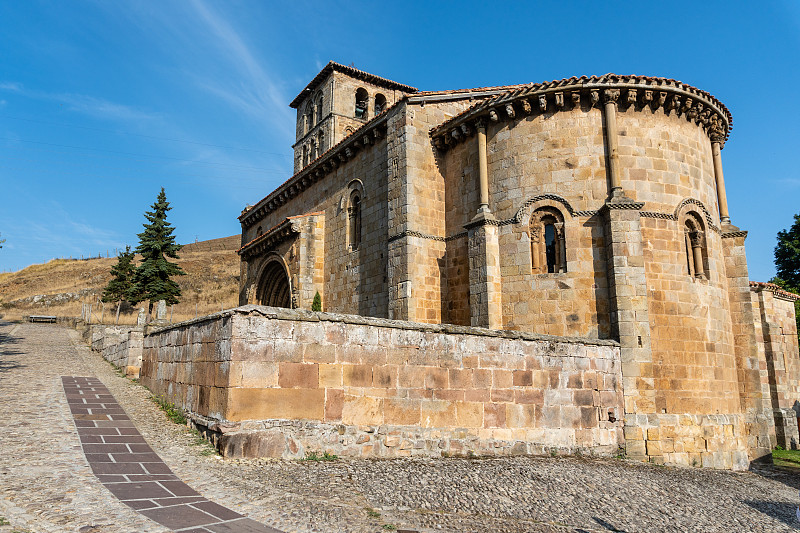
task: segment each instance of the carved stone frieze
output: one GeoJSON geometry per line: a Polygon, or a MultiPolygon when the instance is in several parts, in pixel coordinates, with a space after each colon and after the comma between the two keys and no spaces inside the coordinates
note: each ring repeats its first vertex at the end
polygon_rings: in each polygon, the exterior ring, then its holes
{"type": "Polygon", "coordinates": [[[476,105],[431,130],[431,138],[448,137],[450,129],[463,123],[471,123],[481,116],[493,121],[514,119],[521,108],[527,114],[532,103],[538,103],[539,112],[548,111],[548,99],[555,105],[550,112],[561,112],[580,108],[582,96],[587,96],[593,107],[601,102],[617,104],[621,101],[625,102],[624,112],[637,112],[649,108],[654,111],[663,108],[666,113],[671,111],[698,125],[723,143],[730,131],[732,117],[724,105],[708,93],[674,80],[639,76],[626,76],[607,75],[599,77],[582,77],[531,85],[525,88],[509,91],[499,103],[495,100],[476,105]]]}

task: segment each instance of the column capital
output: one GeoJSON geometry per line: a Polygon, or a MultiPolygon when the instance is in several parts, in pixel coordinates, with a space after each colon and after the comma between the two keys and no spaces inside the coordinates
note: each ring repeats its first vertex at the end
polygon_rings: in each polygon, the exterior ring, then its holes
{"type": "Polygon", "coordinates": [[[603,92],[603,101],[605,105],[614,104],[612,105],[616,106],[620,95],[620,89],[604,89],[603,92]]]}

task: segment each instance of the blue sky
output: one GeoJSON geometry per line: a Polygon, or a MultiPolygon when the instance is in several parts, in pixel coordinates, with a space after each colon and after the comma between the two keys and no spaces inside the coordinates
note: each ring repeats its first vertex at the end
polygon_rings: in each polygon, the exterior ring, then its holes
{"type": "Polygon", "coordinates": [[[773,254],[776,232],[791,225],[793,214],[800,212],[800,171],[797,166],[799,109],[793,100],[800,84],[800,6],[792,0],[769,2],[497,2],[304,2],[235,1],[48,2],[0,0],[0,238],[8,239],[0,253],[0,272],[55,258],[95,255],[136,243],[146,211],[163,185],[173,208],[169,216],[181,244],[239,233],[238,215],[246,204],[258,201],[291,174],[294,113],[287,105],[329,59],[426,90],[448,89],[540,81],[609,72],[676,78],[714,94],[732,110],[735,127],[722,155],[732,222],[750,232],[747,241],[751,280],[766,280],[774,275],[773,254]]]}

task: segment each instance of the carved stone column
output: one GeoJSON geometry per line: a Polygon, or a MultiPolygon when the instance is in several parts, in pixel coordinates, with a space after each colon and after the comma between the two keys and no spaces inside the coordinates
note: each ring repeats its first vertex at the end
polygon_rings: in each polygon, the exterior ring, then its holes
{"type": "Polygon", "coordinates": [[[559,222],[554,224],[556,232],[556,236],[558,260],[558,273],[566,273],[566,252],[564,228],[564,222],[559,222]]]}
{"type": "Polygon", "coordinates": [[[712,145],[712,154],[718,201],[720,220],[723,226],[731,224],[728,208],[721,158],[721,148],[724,138],[721,128],[716,122],[712,127],[710,136],[712,145]]]}
{"type": "Polygon", "coordinates": [[[468,231],[470,300],[471,325],[493,329],[502,329],[502,322],[500,264],[498,235],[499,229],[489,206],[489,184],[487,154],[486,125],[483,120],[478,120],[476,124],[478,147],[479,206],[473,219],[465,226],[468,231]]]}
{"type": "Polygon", "coordinates": [[[478,164],[479,186],[479,203],[478,213],[489,213],[489,193],[488,174],[487,151],[486,129],[484,120],[477,120],[476,127],[478,147],[478,164]]]}
{"type": "Polygon", "coordinates": [[[705,278],[705,274],[703,262],[702,251],[703,232],[699,231],[689,233],[689,238],[691,243],[694,266],[694,273],[695,277],[703,279],[705,278]]]}
{"type": "Polygon", "coordinates": [[[620,89],[607,89],[603,91],[604,113],[608,151],[609,179],[611,190],[610,196],[614,198],[623,196],[619,166],[618,141],[618,132],[616,120],[617,102],[620,95],[620,89]]]}

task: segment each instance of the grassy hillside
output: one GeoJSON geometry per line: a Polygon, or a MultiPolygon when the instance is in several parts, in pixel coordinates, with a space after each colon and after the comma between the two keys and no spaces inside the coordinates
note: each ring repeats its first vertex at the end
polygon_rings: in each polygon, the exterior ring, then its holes
{"type": "MultiPolygon", "coordinates": [[[[18,272],[0,273],[0,316],[8,320],[20,319],[23,315],[42,314],[61,316],[80,316],[82,303],[91,304],[95,320],[103,316],[104,322],[112,324],[115,319],[116,307],[112,304],[103,304],[99,301],[104,287],[111,278],[110,269],[116,262],[116,258],[97,258],[85,260],[52,260],[44,264],[32,265],[18,272]]],[[[174,322],[207,314],[238,305],[239,258],[235,251],[239,241],[237,237],[209,241],[189,245],[180,252],[180,258],[177,262],[188,275],[175,278],[182,290],[181,303],[175,305],[171,311],[174,322]]],[[[120,315],[120,323],[135,323],[138,310],[132,309],[120,315]]]]}

